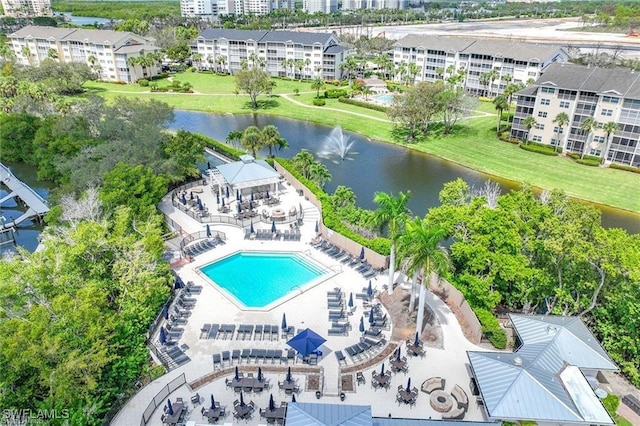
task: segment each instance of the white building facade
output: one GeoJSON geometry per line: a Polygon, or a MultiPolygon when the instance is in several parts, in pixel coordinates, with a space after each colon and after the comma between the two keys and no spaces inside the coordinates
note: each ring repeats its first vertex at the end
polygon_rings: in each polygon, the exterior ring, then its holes
{"type": "Polygon", "coordinates": [[[469,38],[425,35],[409,35],[398,41],[394,47],[393,59],[394,65],[414,63],[419,69],[414,82],[443,80],[452,74],[456,74],[462,69],[463,79],[463,86],[468,93],[480,95],[494,96],[502,93],[509,82],[520,82],[525,83],[530,80],[535,81],[540,75],[542,68],[553,62],[566,62],[569,57],[565,50],[560,46],[469,38]],[[495,79],[490,85],[482,84],[481,75],[496,70],[495,79]]]}
{"type": "Polygon", "coordinates": [[[37,26],[27,26],[9,35],[11,46],[19,62],[25,65],[37,66],[44,60],[48,58],[56,60],[63,63],[76,62],[84,63],[91,67],[100,79],[109,81],[134,82],[141,78],[148,78],[158,74],[160,67],[156,64],[147,66],[131,65],[128,59],[141,56],[161,50],[152,44],[150,40],[132,33],[111,31],[37,26]]]}
{"type": "Polygon", "coordinates": [[[215,29],[209,29],[202,32],[195,40],[197,52],[202,54],[204,66],[208,68],[233,74],[242,69],[243,61],[250,66],[262,66],[271,76],[311,79],[319,76],[327,80],[339,79],[341,75],[340,63],[346,58],[347,49],[340,45],[338,40],[334,34],[284,31],[266,31],[215,29]]]}
{"type": "Polygon", "coordinates": [[[559,147],[558,151],[562,151],[604,157],[605,162],[634,167],[640,167],[640,74],[627,69],[609,69],[570,64],[552,64],[543,70],[541,77],[531,86],[517,93],[518,99],[511,132],[511,137],[559,147]],[[582,128],[584,121],[589,118],[596,120],[596,128],[588,132],[582,128]],[[570,121],[562,127],[557,124],[556,118],[561,113],[565,113],[570,121]],[[536,122],[534,128],[528,129],[523,125],[526,117],[533,117],[536,122]],[[617,130],[608,134],[605,125],[611,122],[617,123],[617,130]]]}
{"type": "Polygon", "coordinates": [[[208,19],[216,19],[219,14],[218,4],[217,0],[180,0],[181,15],[184,17],[208,19]]]}
{"type": "Polygon", "coordinates": [[[51,0],[1,0],[2,7],[6,16],[16,17],[39,16],[52,16],[51,4],[51,0]]]}
{"type": "Polygon", "coordinates": [[[407,0],[343,0],[341,10],[349,10],[372,9],[378,10],[385,9],[403,9],[407,8],[408,2],[407,0]]]}
{"type": "Polygon", "coordinates": [[[338,11],[338,0],[303,0],[303,10],[307,13],[321,13],[328,14],[333,13],[338,11]]]}

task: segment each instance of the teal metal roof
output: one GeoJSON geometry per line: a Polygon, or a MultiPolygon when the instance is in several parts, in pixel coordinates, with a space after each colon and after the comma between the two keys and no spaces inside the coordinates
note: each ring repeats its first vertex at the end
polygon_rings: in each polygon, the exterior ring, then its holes
{"type": "Polygon", "coordinates": [[[296,403],[289,403],[287,408],[286,421],[286,426],[373,426],[370,406],[360,406],[344,404],[296,403]]]}
{"type": "Polygon", "coordinates": [[[243,155],[240,160],[232,163],[223,164],[216,167],[227,183],[237,187],[255,186],[264,184],[275,183],[279,181],[279,174],[267,163],[263,160],[255,160],[251,155],[243,155]]]}

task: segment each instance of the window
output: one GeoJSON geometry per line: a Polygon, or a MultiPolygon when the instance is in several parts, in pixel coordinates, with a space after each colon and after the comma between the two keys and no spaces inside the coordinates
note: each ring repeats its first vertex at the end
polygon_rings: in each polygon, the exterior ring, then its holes
{"type": "Polygon", "coordinates": [[[534,136],[533,135],[532,141],[537,142],[542,142],[542,137],[538,135],[534,136]]]}
{"type": "Polygon", "coordinates": [[[547,93],[554,94],[555,92],[555,88],[543,87],[541,89],[541,93],[547,93]]]}
{"type": "Polygon", "coordinates": [[[604,116],[611,117],[613,114],[613,110],[609,109],[602,109],[601,113],[603,117],[604,116]]]}
{"type": "Polygon", "coordinates": [[[545,111],[539,111],[538,113],[538,117],[545,118],[547,117],[547,112],[545,111]]]}
{"type": "Polygon", "coordinates": [[[603,136],[594,136],[593,141],[599,143],[604,143],[605,139],[605,137],[603,136]]]}
{"type": "Polygon", "coordinates": [[[542,104],[540,105],[546,106],[550,105],[550,99],[547,99],[543,98],[540,103],[542,104]]]}
{"type": "Polygon", "coordinates": [[[553,131],[555,132],[553,133],[559,134],[563,134],[563,128],[558,126],[555,126],[553,131]]]}
{"type": "Polygon", "coordinates": [[[539,130],[544,130],[545,126],[544,124],[540,123],[536,123],[535,128],[539,130]]]}
{"type": "Polygon", "coordinates": [[[555,146],[559,144],[559,142],[556,138],[552,138],[550,143],[555,146]]]}
{"type": "Polygon", "coordinates": [[[619,98],[615,97],[607,96],[603,96],[602,99],[603,102],[609,103],[616,104],[619,102],[619,98]]]}
{"type": "Polygon", "coordinates": [[[560,104],[560,108],[569,108],[570,104],[569,102],[565,101],[561,101],[560,104]]]}

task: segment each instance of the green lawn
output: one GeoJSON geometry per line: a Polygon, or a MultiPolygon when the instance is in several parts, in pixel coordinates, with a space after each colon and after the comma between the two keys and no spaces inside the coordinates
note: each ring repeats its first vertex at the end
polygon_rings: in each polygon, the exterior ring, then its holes
{"type": "MultiPolygon", "coordinates": [[[[442,137],[432,136],[416,144],[403,145],[438,156],[495,176],[548,189],[559,188],[572,196],[597,203],[640,212],[640,197],[630,195],[637,194],[640,187],[640,174],[605,168],[597,168],[580,165],[567,158],[546,156],[522,150],[517,146],[498,140],[495,135],[495,116],[462,120],[452,135],[442,137]]],[[[310,83],[276,79],[277,84],[274,97],[261,96],[259,113],[310,121],[330,126],[340,125],[346,130],[357,132],[370,138],[395,143],[392,124],[388,122],[385,113],[341,103],[329,98],[325,107],[313,107],[311,103],[316,91],[310,90],[310,83]],[[297,87],[300,91],[299,97],[292,93],[297,87]],[[288,98],[278,95],[287,93],[288,98]]],[[[117,96],[134,96],[142,98],[151,98],[168,103],[178,109],[237,114],[252,113],[247,97],[233,95],[234,85],[233,77],[193,73],[184,73],[173,77],[182,82],[191,82],[196,94],[149,93],[148,89],[135,85],[121,85],[91,82],[86,85],[90,92],[98,94],[111,101],[117,96]]],[[[477,111],[494,114],[495,110],[491,103],[481,103],[477,111]]]]}

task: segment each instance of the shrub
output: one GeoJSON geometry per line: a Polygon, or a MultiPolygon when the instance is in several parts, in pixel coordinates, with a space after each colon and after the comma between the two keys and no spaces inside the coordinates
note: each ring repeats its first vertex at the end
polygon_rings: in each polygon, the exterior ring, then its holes
{"type": "Polygon", "coordinates": [[[605,408],[611,417],[614,418],[616,417],[616,413],[620,403],[620,400],[618,396],[610,393],[603,400],[602,398],[602,403],[605,408]]]}
{"type": "Polygon", "coordinates": [[[390,81],[389,81],[385,84],[387,84],[387,90],[390,92],[397,92],[401,93],[405,91],[407,87],[401,84],[390,81]]]}
{"type": "Polygon", "coordinates": [[[524,145],[526,144],[521,144],[519,147],[522,149],[532,152],[539,153],[544,155],[553,156],[557,156],[559,152],[555,152],[554,149],[548,146],[543,146],[532,144],[524,145]]]}
{"type": "Polygon", "coordinates": [[[493,313],[485,309],[479,308],[475,308],[474,311],[482,327],[482,331],[484,335],[496,349],[505,349],[507,344],[507,339],[505,331],[502,328],[493,313]]]}
{"type": "Polygon", "coordinates": [[[198,133],[191,133],[192,137],[196,138],[203,142],[205,146],[216,152],[221,154],[232,160],[236,161],[239,160],[240,156],[245,154],[245,152],[234,148],[230,146],[198,133]]]}
{"type": "Polygon", "coordinates": [[[372,104],[365,102],[347,98],[341,97],[340,96],[339,101],[339,102],[353,105],[361,107],[386,113],[388,111],[388,107],[372,104]]]}
{"type": "Polygon", "coordinates": [[[326,105],[326,101],[324,99],[320,98],[314,98],[313,101],[313,105],[318,106],[324,106],[326,105]]]}
{"type": "Polygon", "coordinates": [[[627,171],[635,173],[640,173],[640,168],[629,166],[614,164],[610,164],[609,167],[613,169],[615,169],[627,171]]]}
{"type": "Polygon", "coordinates": [[[589,159],[585,158],[586,159],[580,159],[576,160],[576,164],[577,163],[593,167],[598,167],[600,164],[600,160],[589,159]]]}
{"type": "Polygon", "coordinates": [[[142,87],[148,87],[149,85],[149,80],[145,79],[141,79],[136,82],[142,87]]]}
{"type": "Polygon", "coordinates": [[[493,102],[493,100],[492,98],[480,96],[480,97],[477,98],[479,102],[493,102]]]}
{"type": "Polygon", "coordinates": [[[336,99],[341,97],[345,97],[349,96],[347,90],[343,89],[330,89],[325,91],[325,98],[334,99],[336,99]]]}

